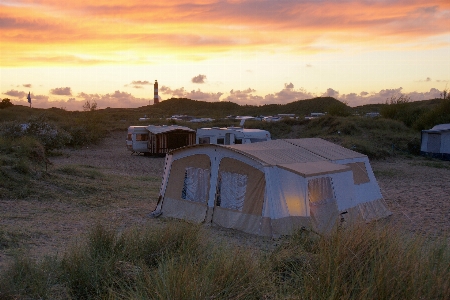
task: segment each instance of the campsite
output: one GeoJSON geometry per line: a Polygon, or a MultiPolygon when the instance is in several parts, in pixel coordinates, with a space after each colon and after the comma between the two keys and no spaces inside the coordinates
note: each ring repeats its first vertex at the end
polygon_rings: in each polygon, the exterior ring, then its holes
{"type": "MultiPolygon", "coordinates": [[[[105,134],[98,142],[59,149],[56,155],[49,157],[49,164],[29,171],[33,177],[12,193],[3,188],[0,203],[0,272],[5,275],[0,282],[0,292],[12,299],[21,293],[32,298],[140,298],[203,298],[207,295],[219,298],[309,298],[319,294],[330,295],[334,292],[345,298],[373,298],[376,293],[399,297],[425,295],[441,300],[450,290],[450,286],[443,276],[449,272],[448,266],[433,270],[431,276],[427,271],[437,261],[445,263],[450,261],[448,245],[430,246],[430,241],[447,241],[450,231],[450,184],[450,163],[446,161],[427,158],[407,153],[410,138],[401,124],[386,122],[386,129],[375,120],[329,117],[308,123],[287,121],[271,125],[276,138],[290,139],[297,138],[298,131],[310,126],[308,134],[316,136],[320,127],[327,140],[353,145],[354,150],[369,156],[370,164],[386,205],[393,214],[375,223],[380,228],[367,232],[373,224],[357,231],[342,232],[328,240],[307,231],[301,231],[292,237],[261,236],[212,224],[197,226],[185,221],[168,218],[151,218],[150,213],[156,208],[164,171],[165,157],[131,155],[126,145],[128,123],[123,124],[105,134]],[[385,146],[379,141],[377,150],[357,134],[373,134],[373,140],[377,138],[374,130],[360,131],[361,126],[376,126],[382,140],[388,140],[385,146]],[[326,265],[321,265],[322,249],[336,249],[340,254],[326,265]],[[421,253],[425,244],[432,255],[419,265],[412,257],[421,253]],[[392,128],[396,128],[406,138],[393,149],[391,139],[399,141],[392,128]],[[380,287],[366,286],[372,279],[360,275],[361,270],[370,270],[364,274],[379,280],[380,287]],[[371,258],[383,268],[392,268],[392,272],[371,270],[371,258]],[[168,256],[168,260],[147,261],[151,257],[158,257],[162,248],[168,256]],[[315,279],[300,274],[313,274],[328,284],[314,285],[315,279]],[[333,273],[323,271],[335,264],[341,266],[333,273]],[[271,263],[260,266],[255,257],[262,260],[270,258],[271,263]],[[398,276],[399,271],[404,279],[392,284],[391,279],[398,276]],[[183,248],[194,256],[179,256],[183,248]],[[416,279],[406,276],[419,268],[416,279]],[[392,254],[406,250],[411,251],[401,257],[392,254]],[[65,272],[61,273],[57,261],[62,261],[65,272]],[[148,250],[143,252],[141,243],[146,241],[148,250]],[[4,278],[16,278],[16,285],[4,278]],[[109,256],[123,250],[122,256],[109,256]],[[153,269],[159,270],[158,276],[150,273],[153,269]],[[211,278],[211,282],[200,284],[206,278],[211,278]],[[413,237],[411,242],[402,239],[408,236],[413,237]],[[168,280],[175,285],[170,288],[166,285],[168,280]],[[276,286],[267,283],[268,276],[276,286]],[[150,242],[159,234],[157,243],[150,242]],[[380,252],[389,254],[382,257],[378,256],[380,252]],[[395,241],[387,240],[391,234],[395,241]],[[441,283],[433,290],[436,281],[441,283]],[[135,244],[126,238],[134,238],[135,244]]],[[[14,173],[7,173],[10,178],[21,179],[14,173]]]]}

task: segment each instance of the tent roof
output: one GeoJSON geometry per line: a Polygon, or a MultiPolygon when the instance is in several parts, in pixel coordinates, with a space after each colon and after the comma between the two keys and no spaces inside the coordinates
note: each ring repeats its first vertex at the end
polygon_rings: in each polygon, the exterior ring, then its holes
{"type": "Polygon", "coordinates": [[[353,158],[360,157],[365,157],[365,155],[351,150],[327,141],[320,138],[305,138],[303,139],[286,139],[286,141],[292,144],[300,147],[320,156],[329,160],[336,160],[353,158]]]}
{"type": "Polygon", "coordinates": [[[310,162],[317,161],[325,161],[325,159],[302,148],[296,146],[283,140],[271,140],[269,141],[247,144],[241,144],[226,146],[224,146],[230,149],[241,154],[255,158],[269,165],[286,164],[310,162]]]}
{"type": "Polygon", "coordinates": [[[441,132],[450,131],[450,124],[438,124],[440,125],[435,125],[432,129],[426,130],[422,130],[422,132],[431,133],[437,133],[441,132]]]}
{"type": "Polygon", "coordinates": [[[326,161],[320,161],[316,162],[295,163],[291,164],[279,164],[278,167],[289,170],[298,174],[304,177],[316,176],[325,174],[343,172],[351,170],[350,166],[335,164],[337,163],[333,163],[326,161]]]}
{"type": "Polygon", "coordinates": [[[196,131],[192,129],[184,126],[173,125],[167,126],[165,125],[161,126],[153,125],[149,125],[146,127],[148,131],[154,134],[166,133],[167,132],[179,130],[193,132],[195,132],[196,131]]]}
{"type": "Polygon", "coordinates": [[[316,174],[346,171],[346,168],[332,163],[333,160],[364,157],[366,156],[357,152],[342,147],[318,138],[310,138],[306,139],[282,139],[246,144],[225,145],[205,144],[197,144],[177,149],[170,151],[173,153],[187,149],[213,147],[222,147],[259,161],[265,165],[277,165],[285,169],[289,169],[305,176],[313,176],[309,174],[316,174]]]}

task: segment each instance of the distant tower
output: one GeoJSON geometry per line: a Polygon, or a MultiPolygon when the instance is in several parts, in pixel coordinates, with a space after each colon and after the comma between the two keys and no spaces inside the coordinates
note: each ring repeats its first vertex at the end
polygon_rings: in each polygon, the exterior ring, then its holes
{"type": "Polygon", "coordinates": [[[158,104],[159,103],[158,90],[158,84],[157,80],[155,80],[154,87],[154,104],[158,104]]]}

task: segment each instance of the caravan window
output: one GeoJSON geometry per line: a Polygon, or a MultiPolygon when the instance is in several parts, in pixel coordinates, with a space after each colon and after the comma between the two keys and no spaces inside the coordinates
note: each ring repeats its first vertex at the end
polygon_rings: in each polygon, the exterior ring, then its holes
{"type": "Polygon", "coordinates": [[[266,141],[266,139],[256,138],[250,138],[251,143],[261,142],[266,141]]]}
{"type": "Polygon", "coordinates": [[[219,175],[217,202],[217,206],[229,209],[241,211],[243,210],[244,202],[248,179],[247,175],[222,171],[219,175]]]}
{"type": "Polygon", "coordinates": [[[136,141],[147,141],[148,139],[148,134],[136,134],[136,141]]]}
{"type": "Polygon", "coordinates": [[[132,134],[130,133],[128,133],[127,138],[128,141],[132,141],[132,134]]]}
{"type": "Polygon", "coordinates": [[[219,144],[223,145],[224,143],[224,138],[217,138],[217,144],[219,144]]]}
{"type": "Polygon", "coordinates": [[[210,170],[192,167],[185,168],[185,174],[184,181],[181,198],[187,200],[197,202],[206,203],[208,196],[208,191],[210,176],[210,170]]]}
{"type": "Polygon", "coordinates": [[[199,144],[210,144],[210,137],[200,137],[199,140],[199,144]]]}

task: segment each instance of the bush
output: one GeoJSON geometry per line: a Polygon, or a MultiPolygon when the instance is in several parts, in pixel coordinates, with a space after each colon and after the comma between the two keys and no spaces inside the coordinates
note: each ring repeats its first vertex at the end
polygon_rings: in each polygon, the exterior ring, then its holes
{"type": "Polygon", "coordinates": [[[414,124],[414,128],[418,130],[430,129],[434,126],[440,124],[450,123],[450,99],[445,99],[438,105],[433,109],[423,114],[418,118],[414,124]]]}
{"type": "Polygon", "coordinates": [[[32,117],[25,123],[20,123],[16,121],[2,123],[0,126],[0,135],[12,140],[27,136],[33,137],[38,140],[42,144],[46,151],[62,148],[64,146],[70,141],[71,137],[66,131],[47,121],[46,117],[42,115],[36,117],[32,117]]]}
{"type": "Polygon", "coordinates": [[[0,109],[4,109],[12,106],[14,105],[12,104],[10,99],[6,98],[4,98],[0,103],[0,109]]]}

